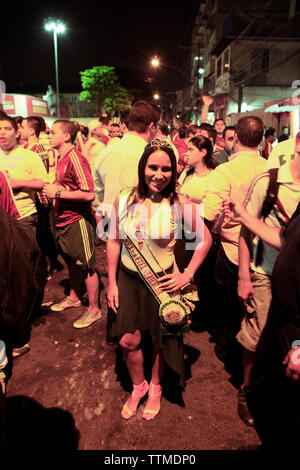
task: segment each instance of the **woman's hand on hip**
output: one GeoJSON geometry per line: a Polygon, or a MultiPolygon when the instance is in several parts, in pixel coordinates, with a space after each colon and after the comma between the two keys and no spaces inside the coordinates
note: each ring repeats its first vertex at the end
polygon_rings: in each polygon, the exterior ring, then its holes
{"type": "Polygon", "coordinates": [[[160,277],[159,280],[160,281],[162,290],[168,292],[173,292],[179,290],[185,286],[190,283],[191,279],[189,275],[186,272],[182,273],[178,271],[174,273],[160,277]]]}

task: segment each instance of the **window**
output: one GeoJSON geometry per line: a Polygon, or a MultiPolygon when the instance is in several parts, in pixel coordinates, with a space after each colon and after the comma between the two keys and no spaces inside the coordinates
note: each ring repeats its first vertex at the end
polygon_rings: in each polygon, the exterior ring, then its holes
{"type": "Polygon", "coordinates": [[[222,72],[222,56],[218,58],[217,61],[217,78],[221,76],[222,72]]]}
{"type": "Polygon", "coordinates": [[[225,73],[229,71],[230,65],[230,58],[229,49],[228,49],[224,52],[223,59],[223,73],[225,73]]]}
{"type": "Polygon", "coordinates": [[[257,48],[252,51],[251,56],[251,72],[267,70],[268,69],[269,61],[269,50],[267,49],[257,48]]]}

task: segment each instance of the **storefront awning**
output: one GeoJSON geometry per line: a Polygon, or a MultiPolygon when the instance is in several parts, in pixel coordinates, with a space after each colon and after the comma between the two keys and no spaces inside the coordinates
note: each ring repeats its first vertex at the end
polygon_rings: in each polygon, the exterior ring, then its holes
{"type": "Polygon", "coordinates": [[[289,112],[295,109],[299,109],[300,111],[300,97],[296,96],[292,98],[284,98],[276,101],[264,103],[264,112],[280,113],[285,112],[289,112]]]}

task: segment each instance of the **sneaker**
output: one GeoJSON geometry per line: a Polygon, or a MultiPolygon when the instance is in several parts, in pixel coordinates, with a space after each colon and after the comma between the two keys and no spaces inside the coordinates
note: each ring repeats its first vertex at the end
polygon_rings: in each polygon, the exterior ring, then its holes
{"type": "Polygon", "coordinates": [[[5,395],[6,391],[6,375],[4,370],[7,364],[8,364],[8,360],[6,354],[6,348],[5,344],[1,339],[0,342],[0,389],[2,389],[2,394],[5,395]]]}
{"type": "Polygon", "coordinates": [[[0,370],[4,369],[6,366],[8,362],[8,360],[6,354],[6,348],[5,344],[1,339],[0,341],[0,370]]]}
{"type": "Polygon", "coordinates": [[[98,310],[97,314],[94,314],[92,313],[87,309],[85,313],[77,320],[73,323],[73,326],[76,328],[84,328],[89,326],[98,320],[102,318],[102,313],[100,309],[98,310]]]}
{"type": "Polygon", "coordinates": [[[12,353],[12,357],[16,358],[22,356],[30,351],[31,348],[30,348],[29,344],[25,344],[25,345],[19,348],[13,348],[12,353]]]}
{"type": "Polygon", "coordinates": [[[254,420],[249,409],[248,404],[248,399],[247,395],[249,394],[250,388],[246,386],[241,386],[238,391],[238,413],[241,419],[246,425],[250,426],[254,426],[254,420]]]}
{"type": "Polygon", "coordinates": [[[52,311],[57,311],[55,312],[63,311],[69,308],[74,308],[79,307],[81,306],[81,302],[80,300],[76,301],[71,300],[70,297],[67,296],[59,302],[57,303],[55,303],[50,307],[52,311]]]}

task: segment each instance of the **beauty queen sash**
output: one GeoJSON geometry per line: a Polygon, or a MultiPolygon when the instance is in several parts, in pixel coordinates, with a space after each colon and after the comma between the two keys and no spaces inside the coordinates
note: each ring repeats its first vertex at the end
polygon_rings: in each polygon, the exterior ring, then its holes
{"type": "Polygon", "coordinates": [[[168,293],[162,290],[159,278],[150,265],[127,234],[126,233],[127,238],[123,239],[123,241],[138,271],[140,276],[154,296],[159,304],[159,315],[164,329],[164,334],[175,334],[175,329],[169,328],[175,326],[180,327],[176,333],[176,334],[180,334],[188,330],[187,325],[187,318],[190,313],[190,309],[187,304],[182,301],[180,294],[173,297],[168,293]]]}
{"type": "MultiPolygon", "coordinates": [[[[172,295],[162,290],[160,281],[158,276],[143,255],[136,244],[132,240],[130,236],[122,225],[121,229],[122,235],[122,240],[132,260],[136,267],[141,278],[154,296],[159,305],[159,314],[161,321],[163,334],[168,335],[180,335],[184,332],[188,331],[188,319],[191,312],[195,307],[195,302],[199,300],[196,286],[190,282],[178,292],[172,295]]],[[[128,216],[126,215],[127,197],[121,193],[119,196],[119,220],[123,220],[128,216]]],[[[150,252],[157,264],[160,266],[149,246],[147,245],[150,252]]],[[[143,241],[147,244],[145,238],[143,241]]],[[[137,244],[140,242],[137,239],[137,244]]]]}

